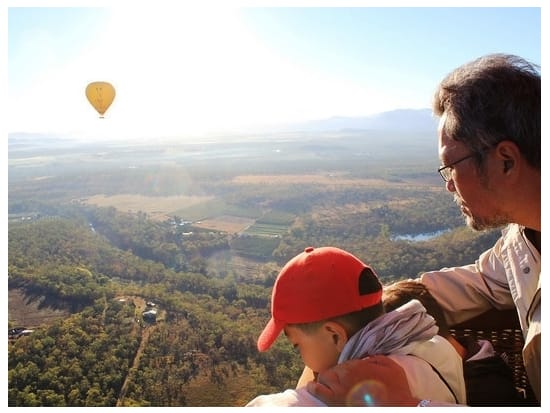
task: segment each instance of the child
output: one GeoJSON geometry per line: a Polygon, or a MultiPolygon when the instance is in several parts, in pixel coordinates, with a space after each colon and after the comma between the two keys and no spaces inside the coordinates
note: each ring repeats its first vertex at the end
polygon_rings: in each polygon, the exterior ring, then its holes
{"type": "Polygon", "coordinates": [[[430,315],[435,319],[439,329],[438,334],[447,339],[453,346],[463,360],[464,376],[467,395],[467,405],[472,406],[512,406],[520,404],[520,399],[514,384],[512,371],[501,356],[496,354],[490,340],[471,340],[466,343],[459,342],[450,332],[441,307],[421,282],[416,280],[403,280],[384,287],[383,298],[384,307],[386,311],[391,311],[414,299],[420,301],[430,315]]]}
{"type": "MultiPolygon", "coordinates": [[[[272,317],[260,335],[257,343],[259,351],[266,351],[283,331],[291,343],[298,349],[305,364],[314,374],[347,360],[367,357],[376,354],[388,355],[404,369],[413,395],[419,398],[452,403],[466,403],[466,398],[461,359],[448,341],[437,335],[437,327],[420,302],[415,300],[389,313],[384,313],[382,301],[382,287],[374,271],[350,253],[334,247],[309,248],[286,263],[280,273],[273,287],[271,309],[272,317]]],[[[309,394],[304,387],[275,394],[258,396],[246,406],[323,406],[322,402],[309,394]]],[[[372,383],[365,383],[349,393],[347,405],[369,405],[368,393],[372,391],[392,391],[378,388],[372,383]]]]}

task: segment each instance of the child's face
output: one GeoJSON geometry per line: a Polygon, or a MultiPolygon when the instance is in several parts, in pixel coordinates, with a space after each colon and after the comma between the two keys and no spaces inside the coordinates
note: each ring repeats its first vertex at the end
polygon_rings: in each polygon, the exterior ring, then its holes
{"type": "Polygon", "coordinates": [[[338,358],[340,353],[334,340],[334,337],[330,330],[326,329],[324,325],[312,332],[305,332],[295,326],[285,326],[285,334],[292,345],[299,350],[302,359],[307,367],[316,373],[323,371],[337,364],[338,358]]]}

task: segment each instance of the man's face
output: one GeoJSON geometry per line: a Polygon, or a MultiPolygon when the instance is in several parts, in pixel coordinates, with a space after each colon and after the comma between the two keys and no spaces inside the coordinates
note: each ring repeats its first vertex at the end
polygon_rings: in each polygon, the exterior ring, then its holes
{"type": "Polygon", "coordinates": [[[337,364],[339,353],[334,341],[331,333],[321,326],[313,332],[306,332],[295,326],[286,326],[284,332],[291,344],[299,351],[304,364],[308,367],[315,373],[325,370],[337,364]]]}
{"type": "MultiPolygon", "coordinates": [[[[454,199],[466,220],[466,224],[474,230],[482,230],[500,227],[510,222],[509,218],[502,208],[498,194],[499,192],[492,182],[491,177],[493,164],[492,159],[492,150],[488,150],[485,154],[485,167],[480,171],[477,167],[474,158],[470,158],[451,166],[451,178],[446,184],[446,189],[454,195],[454,199]]],[[[439,147],[439,155],[442,166],[450,164],[473,153],[463,143],[452,139],[444,132],[443,126],[448,116],[444,113],[440,120],[438,131],[439,147]]]]}

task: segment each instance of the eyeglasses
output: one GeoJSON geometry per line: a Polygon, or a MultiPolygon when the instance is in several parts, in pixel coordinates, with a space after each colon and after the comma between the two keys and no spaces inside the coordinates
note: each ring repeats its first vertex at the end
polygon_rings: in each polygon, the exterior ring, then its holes
{"type": "Polygon", "coordinates": [[[484,154],[489,150],[497,146],[499,142],[486,146],[477,153],[473,153],[447,165],[441,166],[438,170],[442,178],[445,182],[449,182],[452,178],[452,171],[451,167],[467,159],[471,158],[475,156],[480,155],[480,156],[484,154]]]}
{"type": "Polygon", "coordinates": [[[440,167],[438,170],[442,178],[445,182],[449,182],[451,180],[452,176],[452,171],[450,168],[459,163],[465,160],[475,156],[477,154],[470,154],[456,161],[444,166],[440,167]]]}

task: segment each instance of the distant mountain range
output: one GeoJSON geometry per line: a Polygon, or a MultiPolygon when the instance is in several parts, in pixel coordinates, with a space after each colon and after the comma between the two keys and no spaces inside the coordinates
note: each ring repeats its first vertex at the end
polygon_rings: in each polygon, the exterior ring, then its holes
{"type": "MultiPolygon", "coordinates": [[[[226,134],[219,132],[215,134],[227,142],[230,136],[238,138],[251,133],[255,134],[260,133],[272,136],[281,133],[300,133],[315,134],[325,132],[346,132],[363,131],[421,133],[433,139],[437,129],[437,120],[432,114],[431,109],[401,109],[383,112],[365,117],[333,117],[324,119],[284,124],[279,124],[239,131],[232,131],[226,134]]],[[[78,141],[68,136],[62,136],[51,134],[17,132],[8,134],[8,147],[10,151],[31,147],[48,147],[65,148],[77,146],[84,144],[96,144],[97,142],[78,141]]]]}
{"type": "Polygon", "coordinates": [[[328,131],[351,130],[385,130],[390,131],[433,132],[437,131],[437,124],[438,120],[433,116],[431,109],[401,109],[384,112],[364,117],[333,117],[326,119],[297,123],[288,124],[283,127],[284,130],[305,131],[328,131]]]}

